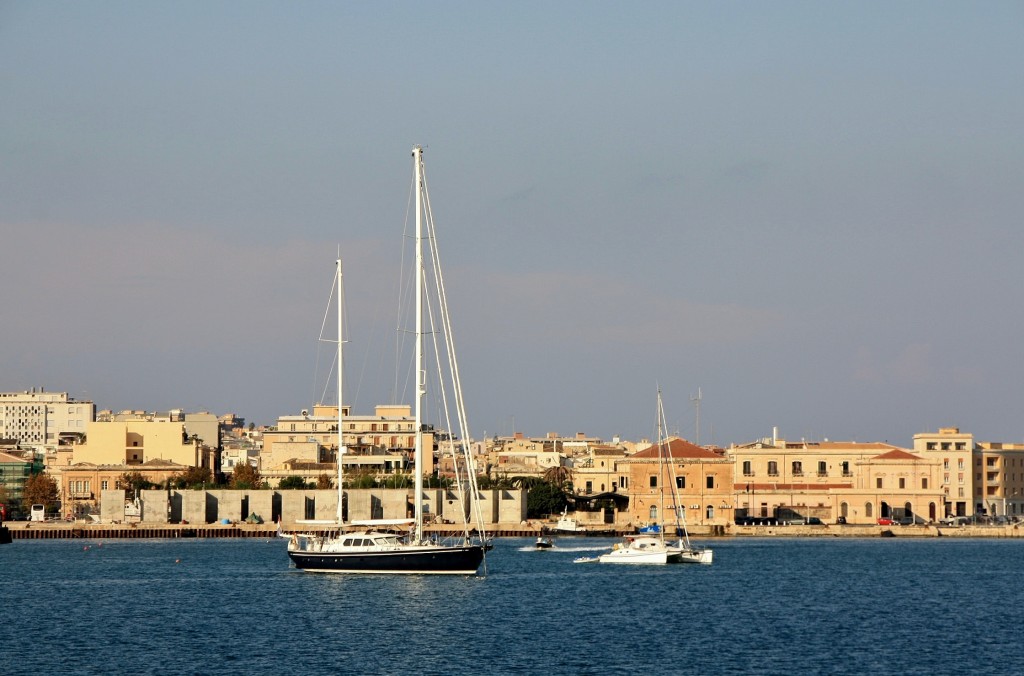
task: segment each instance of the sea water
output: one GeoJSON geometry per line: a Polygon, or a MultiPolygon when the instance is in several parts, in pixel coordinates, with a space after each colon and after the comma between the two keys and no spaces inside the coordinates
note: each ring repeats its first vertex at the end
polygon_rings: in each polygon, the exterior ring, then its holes
{"type": "Polygon", "coordinates": [[[290,566],[283,538],[265,540],[20,540],[0,548],[1,674],[869,674],[1010,674],[1024,671],[1021,568],[1024,540],[897,539],[738,539],[707,541],[715,550],[714,565],[633,566],[573,562],[610,546],[611,540],[560,537],[550,551],[535,550],[531,539],[500,538],[486,560],[487,574],[475,577],[330,575],[302,572],[290,566]]]}

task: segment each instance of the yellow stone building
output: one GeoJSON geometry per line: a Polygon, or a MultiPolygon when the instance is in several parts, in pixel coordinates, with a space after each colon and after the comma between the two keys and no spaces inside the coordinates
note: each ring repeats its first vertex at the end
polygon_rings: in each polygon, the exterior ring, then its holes
{"type": "Polygon", "coordinates": [[[733,460],[725,455],[695,445],[678,437],[670,437],[661,452],[656,444],[623,459],[619,466],[628,469],[629,520],[633,525],[654,524],[667,524],[670,529],[674,522],[673,509],[681,507],[687,525],[702,526],[723,526],[733,522],[733,460]]]}
{"type": "Polygon", "coordinates": [[[728,449],[728,454],[735,462],[735,502],[737,515],[751,519],[794,520],[816,518],[833,523],[842,516],[849,523],[874,524],[880,518],[914,518],[925,521],[939,519],[946,515],[945,495],[940,484],[939,462],[886,443],[836,442],[790,442],[774,438],[728,449]]]}
{"type": "Polygon", "coordinates": [[[88,423],[84,443],[59,448],[56,462],[48,468],[58,480],[65,513],[69,514],[95,506],[102,490],[122,488],[118,483],[121,476],[130,472],[138,472],[148,481],[159,484],[191,467],[212,467],[215,460],[213,450],[204,448],[197,438],[188,437],[183,423],[161,420],[134,419],[114,421],[93,421],[88,423]]]}

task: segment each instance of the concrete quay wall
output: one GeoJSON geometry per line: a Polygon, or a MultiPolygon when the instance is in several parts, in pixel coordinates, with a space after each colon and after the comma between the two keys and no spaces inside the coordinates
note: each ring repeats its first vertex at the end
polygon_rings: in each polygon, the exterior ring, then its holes
{"type": "MultiPolygon", "coordinates": [[[[128,501],[124,490],[104,490],[101,495],[99,521],[104,524],[182,524],[193,525],[239,523],[257,519],[265,523],[281,522],[285,528],[292,528],[303,522],[336,522],[338,510],[338,490],[211,490],[142,490],[137,501],[128,501]]],[[[346,521],[377,519],[407,519],[414,515],[414,495],[412,489],[351,489],[344,492],[346,521]]],[[[481,490],[474,496],[485,525],[526,522],[526,490],[481,490]]],[[[463,515],[474,516],[475,511],[453,491],[442,489],[425,489],[422,496],[427,523],[463,523],[463,515]]]]}

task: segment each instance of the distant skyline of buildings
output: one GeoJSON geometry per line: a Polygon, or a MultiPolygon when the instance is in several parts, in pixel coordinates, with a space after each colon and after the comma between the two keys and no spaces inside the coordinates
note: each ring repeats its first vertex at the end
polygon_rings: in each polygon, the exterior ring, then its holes
{"type": "MultiPolygon", "coordinates": [[[[742,518],[768,518],[789,514],[858,523],[905,514],[930,522],[951,516],[992,515],[1024,517],[1024,444],[976,441],[973,434],[950,427],[915,434],[908,447],[882,442],[784,440],[775,428],[771,436],[731,446],[698,446],[680,438],[672,461],[689,524],[725,526],[742,518]]],[[[0,393],[1,450],[31,449],[60,480],[62,499],[88,508],[103,490],[114,489],[125,472],[140,471],[155,483],[163,483],[190,467],[207,467],[213,477],[229,473],[240,463],[253,464],[271,487],[292,476],[311,484],[337,475],[337,406],[329,405],[280,416],[273,427],[246,430],[243,417],[197,412],[96,411],[94,402],[75,400],[63,392],[32,391],[0,393]]],[[[519,433],[471,441],[478,472],[494,479],[542,475],[559,466],[570,471],[577,507],[640,521],[664,519],[663,505],[654,505],[655,467],[644,454],[651,440],[605,440],[578,432],[567,437],[552,432],[532,437],[519,433]]],[[[343,458],[346,475],[393,476],[417,471],[411,456],[415,433],[410,407],[378,405],[372,414],[354,415],[346,405],[343,431],[348,452],[343,458]]],[[[455,467],[437,449],[445,431],[427,427],[427,444],[435,449],[420,472],[452,476],[455,467]]]]}

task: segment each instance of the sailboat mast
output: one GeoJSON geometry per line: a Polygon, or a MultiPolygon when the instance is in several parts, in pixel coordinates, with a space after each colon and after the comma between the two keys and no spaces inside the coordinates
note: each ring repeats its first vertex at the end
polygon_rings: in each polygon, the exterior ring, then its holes
{"type": "Polygon", "coordinates": [[[337,457],[337,520],[340,526],[343,522],[343,475],[342,462],[347,450],[344,444],[343,429],[343,328],[343,285],[342,262],[339,256],[336,262],[337,268],[337,370],[337,400],[338,404],[337,425],[337,442],[338,446],[337,457]]]}
{"type": "Polygon", "coordinates": [[[423,500],[424,442],[421,404],[425,395],[425,374],[423,364],[423,283],[424,269],[422,235],[423,190],[422,161],[422,148],[418,145],[413,148],[415,179],[415,273],[416,277],[415,284],[415,370],[417,379],[415,401],[415,452],[414,456],[415,470],[415,493],[414,500],[415,540],[420,543],[423,539],[423,500]]]}

